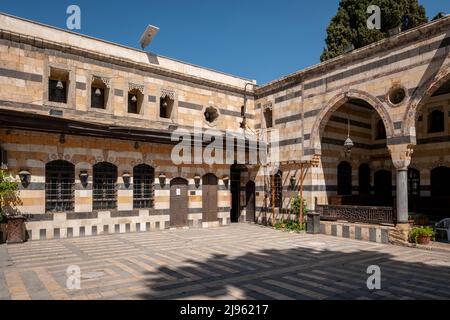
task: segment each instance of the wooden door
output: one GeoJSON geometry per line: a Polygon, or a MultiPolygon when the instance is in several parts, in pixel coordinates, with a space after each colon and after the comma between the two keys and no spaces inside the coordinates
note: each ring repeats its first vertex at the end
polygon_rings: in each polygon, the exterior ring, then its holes
{"type": "Polygon", "coordinates": [[[249,181],[246,186],[246,218],[247,222],[255,222],[255,184],[253,181],[249,181]]]}
{"type": "Polygon", "coordinates": [[[171,219],[170,221],[171,227],[184,227],[188,225],[188,182],[184,179],[180,178],[176,178],[171,181],[170,194],[170,205],[171,219]]]}
{"type": "Polygon", "coordinates": [[[218,198],[218,180],[216,176],[212,174],[208,174],[203,177],[202,190],[203,215],[203,222],[214,222],[218,221],[218,204],[217,206],[218,198]]]}

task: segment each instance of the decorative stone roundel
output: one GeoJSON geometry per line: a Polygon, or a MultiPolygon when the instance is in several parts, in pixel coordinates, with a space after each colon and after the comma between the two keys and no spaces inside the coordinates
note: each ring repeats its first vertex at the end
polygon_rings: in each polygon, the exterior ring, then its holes
{"type": "Polygon", "coordinates": [[[220,115],[218,110],[214,107],[210,106],[211,107],[207,107],[204,113],[205,121],[210,124],[215,124],[218,119],[220,115]]]}
{"type": "Polygon", "coordinates": [[[405,100],[407,93],[406,94],[406,89],[401,86],[396,86],[392,88],[391,88],[388,94],[388,99],[389,103],[395,106],[400,104],[405,100]]]}

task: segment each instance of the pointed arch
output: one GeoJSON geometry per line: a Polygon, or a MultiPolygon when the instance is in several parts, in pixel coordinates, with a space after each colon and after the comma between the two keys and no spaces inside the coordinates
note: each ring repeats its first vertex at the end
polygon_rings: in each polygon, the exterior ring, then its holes
{"type": "Polygon", "coordinates": [[[394,134],[394,129],[392,121],[388,112],[382,102],[376,97],[364,91],[351,89],[335,96],[328,102],[325,108],[320,111],[316,119],[311,132],[310,145],[314,150],[320,150],[321,141],[321,137],[326,126],[333,113],[346,103],[349,101],[356,99],[364,101],[371,105],[378,114],[382,120],[386,129],[387,139],[391,138],[394,134]]]}
{"type": "Polygon", "coordinates": [[[415,128],[416,121],[422,108],[436,91],[443,85],[448,81],[450,81],[450,66],[447,66],[447,68],[442,70],[435,75],[431,76],[423,85],[414,92],[410,100],[410,102],[405,113],[405,117],[403,123],[402,131],[404,135],[411,135],[411,128],[415,128]]]}

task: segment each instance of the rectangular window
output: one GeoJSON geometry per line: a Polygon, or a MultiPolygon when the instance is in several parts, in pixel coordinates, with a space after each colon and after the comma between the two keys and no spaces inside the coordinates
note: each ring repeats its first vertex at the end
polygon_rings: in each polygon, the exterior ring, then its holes
{"type": "Polygon", "coordinates": [[[266,109],[264,112],[264,116],[266,127],[267,128],[271,128],[273,127],[273,123],[272,110],[270,109],[266,109]]]}

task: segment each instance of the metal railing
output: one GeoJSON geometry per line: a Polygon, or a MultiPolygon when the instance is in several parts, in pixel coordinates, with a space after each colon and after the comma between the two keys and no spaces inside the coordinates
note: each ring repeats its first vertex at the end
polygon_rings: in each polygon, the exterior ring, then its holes
{"type": "Polygon", "coordinates": [[[332,205],[316,205],[316,212],[320,213],[322,220],[329,220],[334,221],[341,220],[353,223],[359,222],[359,223],[382,224],[396,224],[395,211],[393,207],[380,207],[358,206],[332,205]]]}

